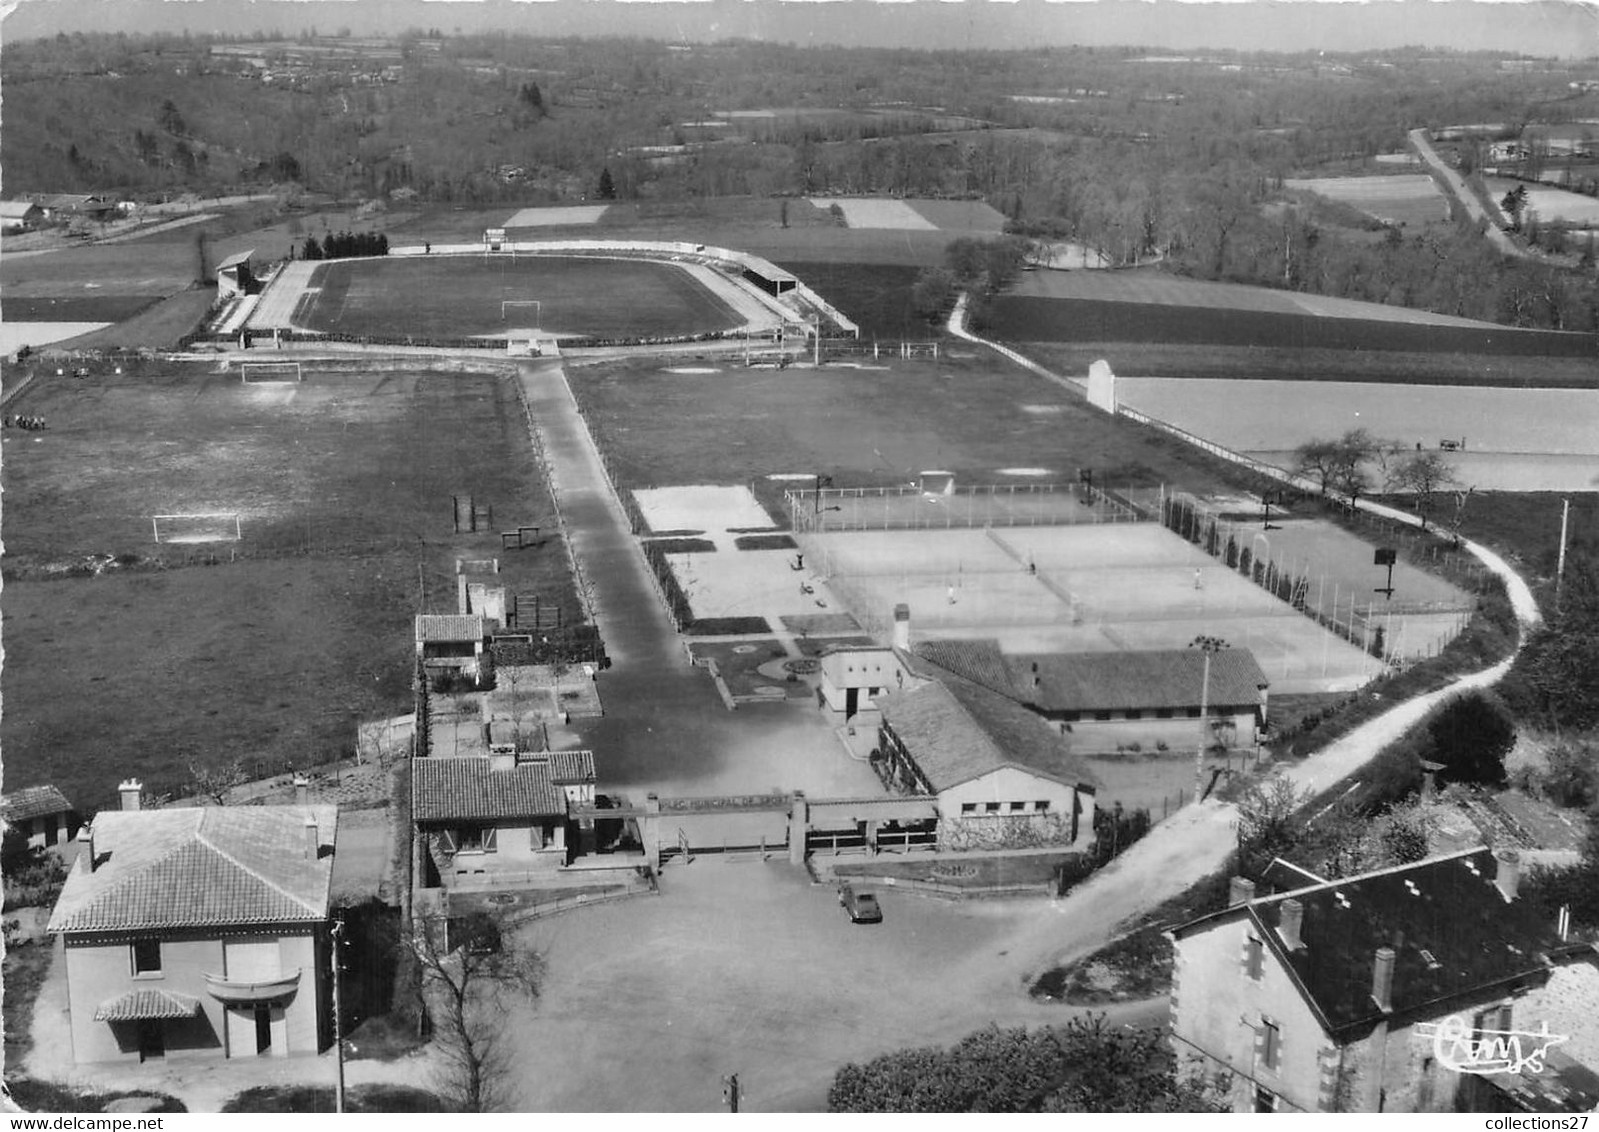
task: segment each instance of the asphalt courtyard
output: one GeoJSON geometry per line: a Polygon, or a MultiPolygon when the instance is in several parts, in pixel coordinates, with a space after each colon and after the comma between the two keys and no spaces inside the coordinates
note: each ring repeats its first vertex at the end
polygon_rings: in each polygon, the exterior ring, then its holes
{"type": "MultiPolygon", "coordinates": [[[[540,1001],[512,1006],[508,1035],[515,1064],[538,1068],[517,1078],[514,1108],[519,1111],[620,1111],[707,1112],[719,1109],[722,1075],[738,1072],[746,1111],[825,1112],[827,1088],[841,1065],[912,1046],[950,1043],[993,1022],[1005,1026],[1064,1022],[1075,1010],[1032,1001],[1011,973],[1010,941],[1059,919],[1058,902],[1038,899],[950,902],[876,887],[886,916],[880,925],[853,925],[839,906],[833,886],[813,884],[807,871],[783,861],[699,856],[687,865],[671,864],[661,873],[661,893],[527,924],[514,938],[547,956],[547,977],[540,1001]]],[[[1110,1019],[1155,1025],[1165,1022],[1165,1001],[1119,1008],[1110,1019]]]]}

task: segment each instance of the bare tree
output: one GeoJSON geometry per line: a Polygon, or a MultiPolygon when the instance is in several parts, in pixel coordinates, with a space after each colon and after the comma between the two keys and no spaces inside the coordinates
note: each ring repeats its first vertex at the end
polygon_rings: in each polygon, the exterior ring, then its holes
{"type": "Polygon", "coordinates": [[[514,950],[502,918],[480,913],[451,921],[440,915],[418,917],[409,947],[421,968],[422,989],[441,1062],[441,1077],[436,1088],[462,1112],[494,1112],[511,1099],[506,1093],[516,1071],[503,1041],[510,1001],[518,997],[530,1000],[538,996],[543,974],[543,958],[536,952],[514,950]]]}
{"type": "Polygon", "coordinates": [[[211,800],[217,805],[225,805],[228,791],[246,780],[242,760],[236,760],[230,764],[219,767],[209,767],[197,762],[190,762],[188,766],[195,794],[211,800]]]}
{"type": "Polygon", "coordinates": [[[1426,529],[1427,519],[1435,492],[1454,486],[1457,482],[1454,466],[1436,452],[1423,452],[1407,460],[1394,469],[1388,478],[1388,490],[1415,495],[1417,511],[1422,520],[1422,529],[1426,529]]]}

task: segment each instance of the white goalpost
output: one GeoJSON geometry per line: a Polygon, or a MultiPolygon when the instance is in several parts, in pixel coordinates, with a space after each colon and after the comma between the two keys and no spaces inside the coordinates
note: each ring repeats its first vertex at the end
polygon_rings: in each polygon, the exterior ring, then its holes
{"type": "Polygon", "coordinates": [[[212,513],[164,514],[151,516],[155,543],[192,543],[242,540],[242,531],[239,512],[217,512],[212,513]]]}
{"type": "Polygon", "coordinates": [[[514,307],[526,307],[531,306],[534,310],[533,330],[541,327],[541,300],[501,300],[501,318],[502,322],[507,321],[508,311],[514,307]]]}
{"type": "Polygon", "coordinates": [[[240,362],[241,380],[243,384],[278,384],[303,382],[302,362],[294,361],[279,361],[275,362],[240,362]]]}

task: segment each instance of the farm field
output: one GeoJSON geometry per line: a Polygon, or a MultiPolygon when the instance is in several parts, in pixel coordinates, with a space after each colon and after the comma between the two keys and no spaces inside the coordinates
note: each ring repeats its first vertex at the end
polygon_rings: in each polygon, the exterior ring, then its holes
{"type": "Polygon", "coordinates": [[[1222,378],[1233,380],[1337,381],[1400,384],[1529,388],[1599,388],[1599,378],[1590,359],[1503,355],[1343,350],[1124,342],[1027,342],[1021,348],[1026,355],[1064,375],[1085,379],[1089,368],[1095,360],[1107,359],[1118,374],[1143,377],[1222,378]]]}
{"type": "Polygon", "coordinates": [[[1285,179],[1284,189],[1308,191],[1351,206],[1384,223],[1401,227],[1419,227],[1429,223],[1444,223],[1449,219],[1448,202],[1435,181],[1425,174],[1399,174],[1387,176],[1303,178],[1285,179]]]}
{"type": "Polygon", "coordinates": [[[418,610],[453,611],[455,557],[499,557],[507,586],[538,592],[576,621],[579,611],[560,541],[504,553],[496,531],[456,536],[451,525],[451,494],[470,492],[502,522],[549,523],[550,501],[532,466],[521,405],[508,379],[493,374],[382,369],[365,359],[359,368],[309,372],[303,385],[250,387],[210,366],[173,366],[146,373],[79,380],[40,376],[7,410],[45,415],[52,426],[44,433],[4,433],[5,583],[0,602],[6,621],[5,712],[0,721],[8,788],[55,781],[80,808],[111,797],[119,772],[104,760],[107,749],[137,749],[154,790],[177,789],[191,759],[216,768],[240,759],[275,770],[310,763],[354,742],[354,715],[392,715],[409,709],[411,617],[418,610]],[[243,541],[185,545],[152,541],[153,513],[238,512],[243,541]],[[94,696],[62,695],[62,688],[91,688],[94,696]]]}
{"type": "Polygon", "coordinates": [[[795,483],[766,476],[833,474],[839,485],[905,484],[927,468],[949,469],[961,483],[1004,481],[998,470],[1030,465],[1059,470],[1093,466],[1098,484],[1110,486],[1182,481],[1203,492],[1228,481],[1235,473],[1207,456],[1127,422],[1110,421],[1073,395],[998,359],[974,353],[967,357],[885,362],[875,368],[790,366],[786,371],[747,369],[736,364],[695,366],[715,373],[673,373],[657,359],[567,366],[573,389],[619,488],[696,483],[753,485],[770,513],[787,516],[784,491],[795,483]]]}
{"type": "Polygon", "coordinates": [[[918,273],[918,268],[906,266],[847,264],[813,261],[787,261],[780,264],[853,320],[860,327],[863,338],[932,339],[942,330],[912,308],[911,291],[918,273]]]}
{"type": "Polygon", "coordinates": [[[937,229],[937,225],[922,215],[907,201],[884,198],[838,198],[812,197],[810,202],[820,209],[831,210],[835,205],[841,210],[849,227],[863,229],[919,230],[937,229]]]}
{"type": "Polygon", "coordinates": [[[1004,230],[1005,216],[984,201],[934,200],[917,199],[906,202],[920,215],[942,231],[967,233],[973,235],[1000,235],[1004,230]]]}
{"type": "Polygon", "coordinates": [[[598,223],[610,205],[593,205],[592,206],[542,207],[520,209],[504,221],[503,226],[508,229],[517,228],[588,225],[598,223]]]}
{"type": "Polygon", "coordinates": [[[313,330],[354,334],[459,337],[503,335],[507,328],[534,327],[551,333],[612,337],[699,333],[731,329],[743,323],[735,312],[686,272],[668,263],[569,257],[448,256],[344,261],[321,266],[311,281],[319,289],[299,312],[295,321],[313,330]],[[502,317],[502,300],[536,300],[540,308],[512,308],[502,317]]]}
{"type": "Polygon", "coordinates": [[[1180,296],[1189,287],[1187,281],[1165,280],[1145,274],[1130,281],[1107,273],[1030,272],[1016,289],[997,297],[984,325],[987,335],[1010,341],[1064,341],[1184,343],[1202,345],[1377,350],[1588,357],[1594,352],[1592,334],[1511,328],[1412,312],[1366,304],[1338,303],[1257,288],[1241,288],[1229,297],[1226,285],[1207,285],[1189,302],[1180,296]],[[1374,317],[1358,317],[1348,308],[1365,308],[1374,317]],[[1094,294],[1073,296],[1088,289],[1094,294]]]}
{"type": "Polygon", "coordinates": [[[1496,201],[1500,200],[1508,193],[1523,185],[1527,190],[1527,208],[1542,222],[1568,223],[1576,227],[1599,227],[1599,199],[1570,191],[1537,184],[1531,184],[1507,178],[1489,177],[1484,179],[1490,196],[1496,201]]]}

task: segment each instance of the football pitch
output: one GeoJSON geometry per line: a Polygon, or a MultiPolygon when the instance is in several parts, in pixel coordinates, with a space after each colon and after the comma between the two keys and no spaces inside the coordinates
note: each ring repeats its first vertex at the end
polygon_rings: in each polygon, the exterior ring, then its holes
{"type": "Polygon", "coordinates": [[[555,335],[607,338],[636,338],[707,333],[734,329],[745,322],[731,307],[682,268],[669,263],[639,259],[619,260],[596,257],[439,255],[337,261],[318,268],[295,311],[294,322],[317,332],[380,336],[407,335],[457,338],[502,336],[509,330],[537,329],[555,335]]]}

